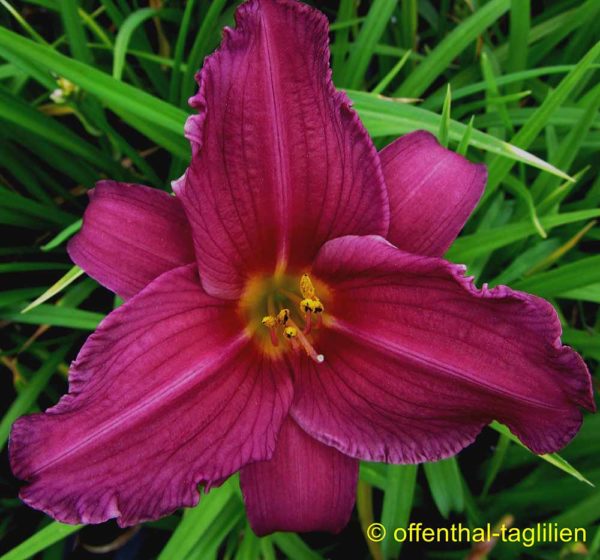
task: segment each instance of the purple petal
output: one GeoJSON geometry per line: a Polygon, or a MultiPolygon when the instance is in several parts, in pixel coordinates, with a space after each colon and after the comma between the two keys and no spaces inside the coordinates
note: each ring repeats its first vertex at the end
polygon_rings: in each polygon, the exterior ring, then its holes
{"type": "Polygon", "coordinates": [[[308,532],[324,530],[337,533],[348,523],[354,504],[358,472],[358,461],[343,454],[333,448],[319,442],[307,434],[289,417],[284,423],[278,438],[273,458],[268,461],[253,463],[243,468],[240,474],[240,481],[250,523],[255,533],[260,536],[277,531],[308,532]]]}
{"type": "Polygon", "coordinates": [[[481,428],[495,418],[504,423],[531,449],[537,453],[554,452],[572,439],[582,423],[581,407],[594,410],[590,375],[580,355],[560,343],[561,327],[553,307],[543,299],[503,287],[477,290],[470,279],[463,276],[464,268],[440,259],[407,254],[378,237],[346,237],[327,243],[317,257],[312,275],[328,284],[335,295],[326,305],[332,323],[320,335],[317,345],[326,358],[322,365],[302,358],[294,383],[296,396],[290,413],[306,432],[349,455],[369,460],[406,463],[436,460],[452,455],[473,441],[481,428]]]}
{"type": "Polygon", "coordinates": [[[484,165],[473,164],[463,157],[441,146],[433,135],[424,131],[417,131],[399,138],[381,151],[380,155],[390,200],[390,226],[387,239],[401,249],[418,254],[442,256],[459,233],[482,195],[487,179],[487,171],[484,165]]]}
{"type": "Polygon", "coordinates": [[[71,523],[98,523],[116,516],[122,527],[161,517],[182,506],[194,506],[199,500],[197,485],[222,480],[248,462],[270,458],[280,426],[286,416],[291,398],[291,385],[286,369],[258,354],[242,328],[233,304],[206,295],[200,287],[195,263],[166,273],[106,318],[84,346],[70,370],[70,393],[45,413],[23,417],[13,425],[9,451],[14,475],[29,482],[21,491],[23,501],[61,521],[71,523]]]}
{"type": "Polygon", "coordinates": [[[121,183],[110,181],[101,181],[89,192],[90,202],[86,210],[82,229],[69,243],[68,252],[74,262],[104,286],[126,299],[133,296],[161,274],[173,268],[194,262],[195,258],[189,226],[179,200],[161,191],[141,185],[121,183]]]}
{"type": "Polygon", "coordinates": [[[190,102],[201,114],[190,117],[186,125],[186,135],[192,142],[194,158],[184,177],[174,184],[192,225],[203,285],[209,293],[229,298],[239,295],[247,278],[255,273],[307,266],[325,241],[346,234],[387,234],[389,216],[387,194],[377,153],[345,94],[334,91],[329,66],[328,29],[326,17],[303,3],[287,0],[251,0],[238,8],[236,30],[227,29],[220,50],[207,59],[199,77],[200,91],[190,102]]]}

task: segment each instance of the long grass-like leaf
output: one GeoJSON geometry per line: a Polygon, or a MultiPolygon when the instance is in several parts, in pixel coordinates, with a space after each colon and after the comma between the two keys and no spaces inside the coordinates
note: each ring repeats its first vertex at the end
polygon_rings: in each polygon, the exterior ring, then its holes
{"type": "MultiPolygon", "coordinates": [[[[535,233],[535,228],[530,221],[522,221],[474,234],[464,236],[457,239],[453,245],[446,254],[447,258],[455,261],[468,260],[487,253],[525,238],[535,233]]],[[[544,230],[548,231],[555,227],[568,224],[600,217],[600,210],[583,210],[551,216],[546,216],[539,219],[544,230]]]]}
{"type": "MultiPolygon", "coordinates": [[[[541,131],[554,111],[564,103],[570,93],[585,76],[591,65],[600,55],[600,42],[598,42],[563,80],[555,90],[548,95],[544,101],[527,122],[512,139],[511,143],[521,148],[526,149],[541,131]]],[[[487,200],[499,185],[510,170],[513,164],[510,160],[497,158],[489,167],[489,179],[483,201],[487,200]]]]}
{"type": "Polygon", "coordinates": [[[464,498],[461,477],[459,467],[455,457],[432,463],[424,463],[423,467],[428,481],[431,493],[438,509],[443,517],[447,518],[452,511],[461,512],[464,507],[464,498]]]}
{"type": "Polygon", "coordinates": [[[502,16],[510,8],[511,0],[493,0],[478,10],[442,40],[420,65],[415,69],[394,94],[399,97],[420,97],[448,66],[455,57],[459,54],[485,30],[502,16]]]}
{"type": "Polygon", "coordinates": [[[68,536],[80,530],[82,525],[68,525],[57,522],[53,522],[48,525],[37,532],[25,541],[7,553],[0,557],[0,560],[26,560],[32,557],[36,554],[48,548],[52,545],[64,539],[68,536]]]}
{"type": "MultiPolygon", "coordinates": [[[[372,136],[377,137],[403,134],[418,129],[425,129],[435,134],[439,131],[441,116],[419,107],[397,102],[392,99],[385,99],[368,93],[353,91],[348,91],[349,95],[354,102],[355,107],[372,136]]],[[[518,161],[546,171],[564,179],[570,179],[565,173],[536,156],[512,144],[503,141],[481,131],[474,129],[471,134],[470,145],[483,150],[496,154],[513,161],[518,161]]],[[[448,133],[450,139],[459,142],[464,136],[467,126],[456,121],[450,120],[448,133]]]]}
{"type": "Polygon", "coordinates": [[[59,73],[94,95],[105,104],[110,107],[119,108],[147,121],[153,122],[155,126],[174,132],[181,136],[187,113],[147,93],[129,85],[120,82],[107,74],[92,67],[59,54],[49,47],[37,44],[6,29],[0,28],[0,45],[8,50],[16,53],[35,64],[51,67],[59,73]]]}
{"type": "Polygon", "coordinates": [[[399,0],[374,0],[370,7],[369,11],[356,40],[351,46],[349,58],[344,67],[345,71],[337,75],[339,85],[351,88],[356,88],[363,82],[366,71],[377,43],[381,37],[399,0]]]}
{"type": "Polygon", "coordinates": [[[8,439],[10,430],[13,423],[19,416],[28,413],[40,394],[44,389],[48,383],[51,377],[56,371],[58,364],[63,361],[68,350],[68,346],[63,346],[52,353],[48,360],[43,363],[39,370],[32,374],[31,378],[5,413],[0,421],[0,451],[4,447],[8,439]]]}
{"type": "MultiPolygon", "coordinates": [[[[557,453],[539,455],[540,458],[580,481],[585,483],[593,487],[594,485],[584,476],[557,453]]],[[[516,436],[505,426],[495,421],[490,424],[491,428],[506,436],[511,440],[523,447],[525,447],[517,436],[516,436]]]]}

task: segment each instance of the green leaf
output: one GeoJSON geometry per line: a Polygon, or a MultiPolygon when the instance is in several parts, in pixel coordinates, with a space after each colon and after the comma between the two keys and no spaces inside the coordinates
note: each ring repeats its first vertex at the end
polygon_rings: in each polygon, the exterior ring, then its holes
{"type": "Polygon", "coordinates": [[[185,8],[181,23],[177,37],[173,62],[173,69],[170,82],[169,91],[169,103],[176,104],[179,98],[183,68],[181,67],[189,29],[194,11],[196,0],[188,0],[185,4],[185,8]]]}
{"type": "Polygon", "coordinates": [[[574,347],[585,356],[600,362],[600,333],[587,330],[580,330],[568,327],[564,327],[563,330],[562,339],[564,343],[574,347]]]}
{"type": "Polygon", "coordinates": [[[211,524],[205,532],[201,542],[201,546],[198,546],[186,556],[186,560],[205,560],[209,558],[217,559],[217,554],[224,540],[231,534],[236,536],[236,526],[240,525],[245,515],[243,507],[239,500],[230,500],[221,511],[220,516],[217,522],[211,524]]]}
{"type": "Polygon", "coordinates": [[[380,489],[385,490],[387,477],[387,466],[381,463],[374,463],[361,461],[359,469],[359,478],[364,481],[373,486],[380,489]]]}
{"type": "MultiPolygon", "coordinates": [[[[490,253],[497,249],[526,238],[536,233],[535,228],[530,221],[526,220],[457,238],[444,257],[455,262],[472,259],[478,256],[490,253]]],[[[595,218],[600,216],[600,210],[583,210],[574,212],[542,217],[540,222],[546,232],[554,228],[563,225],[595,218]]]]}
{"type": "Polygon", "coordinates": [[[417,0],[402,0],[400,3],[400,32],[401,30],[400,44],[404,47],[410,50],[414,48],[416,43],[418,28],[419,8],[417,0]]]}
{"type": "Polygon", "coordinates": [[[272,538],[277,547],[285,554],[287,559],[292,560],[324,560],[324,558],[316,552],[311,549],[299,536],[293,533],[274,533],[272,538]]]}
{"type": "Polygon", "coordinates": [[[531,193],[519,180],[513,177],[507,177],[505,182],[507,189],[524,202],[526,207],[532,224],[539,236],[545,239],[547,235],[539,219],[531,193]]]}
{"type": "Polygon", "coordinates": [[[199,505],[190,509],[186,509],[179,524],[160,554],[157,560],[170,560],[174,558],[185,558],[199,543],[210,526],[221,522],[220,515],[228,503],[232,500],[237,500],[234,492],[235,478],[231,478],[221,486],[202,496],[199,505]]]}
{"type": "Polygon", "coordinates": [[[391,82],[398,74],[404,66],[410,57],[412,51],[407,51],[399,60],[394,66],[381,80],[372,90],[372,94],[379,94],[383,92],[391,82]]]}
{"type": "Polygon", "coordinates": [[[511,4],[510,0],[492,0],[479,9],[459,25],[435,47],[403,83],[394,95],[400,97],[421,97],[428,88],[447,68],[456,57],[464,50],[486,29],[499,19],[509,8],[511,4]]]}
{"type": "Polygon", "coordinates": [[[85,274],[83,270],[77,266],[74,266],[56,282],[41,295],[23,309],[21,313],[26,313],[53,297],[73,282],[82,275],[85,274]]]}
{"type": "Polygon", "coordinates": [[[81,24],[78,12],[78,0],[60,0],[59,4],[63,23],[73,57],[84,62],[89,64],[93,62],[93,58],[91,52],[88,47],[84,28],[81,24]]]}
{"type": "Polygon", "coordinates": [[[213,43],[219,37],[216,31],[217,25],[217,21],[223,10],[227,0],[212,0],[198,30],[195,35],[194,42],[187,60],[187,66],[185,71],[181,88],[180,106],[187,107],[188,99],[196,87],[194,76],[201,66],[203,58],[208,54],[213,43]]]}
{"type": "MultiPolygon", "coordinates": [[[[593,487],[595,486],[576,469],[565,460],[557,453],[538,455],[537,456],[580,481],[593,487]]],[[[488,426],[490,427],[498,432],[507,436],[512,441],[520,445],[521,447],[526,448],[526,446],[505,426],[495,421],[488,426]]]]}
{"type": "Polygon", "coordinates": [[[466,156],[472,133],[475,117],[476,116],[472,115],[465,131],[456,150],[458,154],[466,156]]]}
{"type": "Polygon", "coordinates": [[[102,314],[84,310],[44,304],[41,304],[24,315],[20,308],[8,307],[0,309],[0,318],[4,320],[20,323],[39,325],[48,324],[46,325],[93,331],[104,317],[102,314]]]}
{"type": "Polygon", "coordinates": [[[569,299],[586,301],[600,304],[600,283],[585,285],[584,287],[572,289],[558,295],[555,297],[569,299]]]}
{"type": "Polygon", "coordinates": [[[127,17],[120,27],[115,42],[113,52],[113,69],[112,74],[115,79],[121,80],[123,70],[125,63],[125,59],[130,40],[132,35],[135,31],[143,22],[157,14],[159,10],[151,8],[144,8],[134,12],[127,17]]]}
{"type": "MultiPolygon", "coordinates": [[[[544,76],[550,76],[556,74],[567,73],[574,69],[576,65],[555,65],[525,70],[500,76],[496,76],[495,81],[497,86],[511,85],[522,81],[544,76]]],[[[472,95],[486,90],[488,86],[486,80],[476,82],[453,89],[453,99],[456,101],[472,95]]],[[[445,93],[437,93],[427,98],[423,103],[422,107],[433,110],[441,107],[445,98],[445,93]]],[[[599,64],[594,64],[589,68],[597,68],[599,64]]]]}
{"type": "MultiPolygon", "coordinates": [[[[345,62],[347,54],[349,50],[350,27],[345,25],[335,30],[335,39],[331,47],[331,64],[333,71],[334,83],[340,84],[340,78],[345,70],[345,62]]],[[[357,6],[353,0],[340,0],[336,19],[336,23],[342,24],[346,22],[355,22],[351,24],[354,25],[361,22],[356,22],[356,14],[357,6]]]]}
{"type": "MultiPolygon", "coordinates": [[[[406,527],[409,521],[413,503],[418,465],[387,465],[387,472],[381,518],[382,525],[387,528],[406,527]]],[[[382,542],[382,552],[385,559],[398,558],[402,544],[391,537],[391,535],[382,542]]]]}
{"type": "Polygon", "coordinates": [[[0,273],[21,272],[37,271],[56,270],[61,270],[68,269],[70,266],[64,263],[50,262],[20,262],[17,261],[9,263],[0,263],[0,273]]]}
{"type": "MultiPolygon", "coordinates": [[[[552,158],[551,162],[561,169],[568,170],[571,166],[582,146],[584,141],[593,125],[596,116],[600,107],[600,85],[590,92],[593,94],[586,105],[578,120],[572,124],[568,133],[562,141],[556,152],[557,156],[552,158]]],[[[556,179],[547,175],[540,174],[531,187],[532,194],[536,200],[540,200],[543,196],[547,194],[548,189],[556,184],[556,179]]]]}
{"type": "MultiPolygon", "coordinates": [[[[564,103],[572,91],[585,77],[591,66],[600,54],[600,42],[598,42],[582,59],[571,72],[565,76],[556,89],[546,96],[542,104],[533,114],[519,131],[512,139],[511,143],[518,147],[526,149],[544,128],[554,111],[564,103]]],[[[489,166],[489,178],[485,193],[481,203],[486,201],[499,185],[512,168],[513,164],[510,160],[497,158],[489,166]]]]}
{"type": "Polygon", "coordinates": [[[495,479],[500,471],[510,444],[510,438],[504,434],[500,434],[494,452],[492,459],[486,473],[486,477],[482,493],[482,498],[486,497],[495,479]]]}
{"type": "Polygon", "coordinates": [[[5,306],[10,305],[17,304],[33,297],[37,297],[42,291],[43,293],[43,288],[34,287],[32,288],[23,288],[11,290],[4,291],[0,292],[0,306],[5,306]]]}
{"type": "Polygon", "coordinates": [[[234,560],[255,560],[260,557],[260,541],[249,526],[246,526],[243,538],[234,560]]]}
{"type": "Polygon", "coordinates": [[[559,527],[564,527],[579,528],[588,526],[594,524],[600,517],[600,490],[593,494],[573,507],[552,518],[549,522],[557,523],[559,527]]]}
{"type": "MultiPolygon", "coordinates": [[[[451,87],[449,83],[447,86],[447,91],[443,106],[442,112],[438,134],[438,139],[441,145],[448,148],[448,141],[451,106],[451,87]]],[[[464,134],[463,137],[464,140],[464,134]]]]}
{"type": "Polygon", "coordinates": [[[41,251],[47,252],[61,245],[65,241],[79,231],[83,222],[82,218],[74,222],[68,226],[48,242],[40,247],[41,251]]]}
{"type": "Polygon", "coordinates": [[[559,239],[549,239],[549,240],[538,243],[527,249],[521,253],[506,267],[502,271],[499,275],[489,282],[490,285],[509,284],[520,278],[531,268],[532,264],[541,260],[549,255],[561,245],[559,239]]]}
{"type": "Polygon", "coordinates": [[[26,32],[34,39],[38,42],[42,43],[46,43],[45,39],[32,28],[29,24],[26,19],[22,17],[18,11],[6,0],[0,0],[0,4],[4,7],[7,12],[10,13],[26,32]]]}
{"type": "Polygon", "coordinates": [[[49,203],[41,203],[34,201],[2,187],[0,187],[0,208],[5,208],[11,210],[18,216],[32,217],[41,220],[62,226],[73,221],[74,216],[49,203]]]}
{"type": "MultiPolygon", "coordinates": [[[[100,165],[109,170],[115,167],[115,163],[111,160],[106,155],[66,127],[36,110],[17,98],[12,96],[0,88],[0,118],[26,130],[29,134],[38,136],[47,142],[52,143],[96,166],[100,165]]],[[[10,33],[0,27],[0,43],[5,32],[10,33]]],[[[44,49],[48,47],[33,44],[37,47],[44,49]]],[[[27,41],[27,40],[19,37],[20,40],[27,41]]],[[[72,61],[72,63],[81,64],[72,61]]]]}
{"type": "Polygon", "coordinates": [[[462,483],[459,467],[455,457],[432,463],[424,463],[423,466],[432,496],[440,514],[447,519],[451,511],[462,512],[464,508],[464,499],[462,483]]]}
{"type": "Polygon", "coordinates": [[[68,525],[57,522],[52,522],[19,545],[7,553],[0,557],[0,560],[26,560],[32,557],[39,552],[44,550],[53,544],[62,540],[73,533],[81,529],[83,525],[68,525]]]}
{"type": "Polygon", "coordinates": [[[146,136],[173,154],[185,160],[189,160],[191,152],[189,143],[181,133],[177,134],[169,130],[162,128],[157,128],[152,121],[144,119],[133,113],[114,107],[114,112],[126,122],[146,136]]]}
{"type": "Polygon", "coordinates": [[[100,101],[111,108],[120,109],[162,128],[182,136],[183,128],[187,113],[137,88],[121,82],[93,67],[67,57],[44,45],[39,45],[8,30],[0,27],[0,46],[23,57],[34,64],[49,68],[70,80],[97,97],[100,101]]]}
{"type": "Polygon", "coordinates": [[[2,450],[8,439],[11,427],[15,420],[24,414],[28,413],[40,394],[44,389],[55,372],[58,366],[64,359],[69,347],[65,345],[59,349],[52,352],[48,360],[43,363],[39,370],[32,374],[31,378],[5,413],[0,422],[0,450],[2,450]]]}
{"type": "Polygon", "coordinates": [[[600,282],[600,255],[584,258],[576,261],[545,272],[540,273],[518,281],[513,284],[514,288],[523,291],[534,293],[546,298],[555,296],[567,291],[600,282]]]}
{"type": "MultiPolygon", "coordinates": [[[[441,116],[427,110],[369,93],[354,91],[347,91],[355,107],[371,136],[378,137],[404,134],[419,129],[425,129],[437,135],[440,127],[441,116]]],[[[568,175],[536,156],[524,150],[478,130],[472,130],[470,145],[515,161],[519,161],[566,179],[570,179],[568,175]]],[[[459,142],[465,134],[467,126],[452,119],[449,124],[449,139],[459,142]]]]}
{"type": "MultiPolygon", "coordinates": [[[[530,0],[520,0],[515,2],[511,2],[510,17],[510,26],[508,48],[508,58],[506,68],[508,73],[515,73],[523,70],[527,67],[528,37],[530,32],[531,14],[531,4],[530,0]]],[[[514,93],[520,90],[520,82],[513,82],[507,90],[514,93]]]]}
{"type": "Polygon", "coordinates": [[[362,83],[368,66],[373,54],[376,45],[383,33],[399,0],[373,0],[365,20],[355,41],[351,48],[349,57],[344,66],[345,71],[338,76],[338,85],[353,88],[359,87],[362,83]]]}

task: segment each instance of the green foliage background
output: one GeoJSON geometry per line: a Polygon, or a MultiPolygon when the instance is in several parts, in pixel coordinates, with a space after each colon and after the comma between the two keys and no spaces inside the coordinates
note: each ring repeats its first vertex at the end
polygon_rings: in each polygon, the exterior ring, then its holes
{"type": "MultiPolygon", "coordinates": [[[[0,0],[0,257],[0,310],[2,406],[0,413],[1,478],[0,533],[2,559],[25,559],[39,553],[43,559],[96,557],[87,544],[98,536],[110,544],[105,556],[166,559],[343,558],[482,558],[468,544],[444,545],[437,543],[401,547],[391,539],[368,547],[360,529],[374,519],[395,528],[417,520],[434,527],[456,522],[478,527],[512,517],[519,528],[543,521],[587,529],[588,540],[578,545],[540,544],[533,548],[497,543],[489,552],[489,558],[600,558],[600,490],[590,483],[600,483],[600,417],[588,416],[578,437],[558,456],[538,457],[523,449],[501,425],[492,425],[472,447],[453,459],[421,466],[362,465],[357,509],[348,528],[338,536],[279,534],[259,539],[248,529],[236,478],[203,498],[199,507],[121,534],[108,523],[103,532],[62,525],[28,509],[17,500],[18,483],[9,473],[5,450],[11,423],[21,414],[46,408],[65,390],[67,366],[90,331],[117,302],[69,261],[64,243],[79,227],[88,189],[102,176],[166,189],[183,170],[191,154],[182,133],[188,98],[195,90],[194,73],[218,43],[222,26],[232,24],[235,2],[220,0],[127,2],[119,0],[0,0]],[[62,85],[64,102],[57,105],[49,95],[62,85]],[[78,542],[68,536],[81,531],[78,542]]],[[[444,144],[488,165],[489,180],[484,199],[447,257],[466,264],[479,282],[502,283],[549,298],[561,315],[565,340],[585,357],[596,379],[600,357],[600,254],[598,149],[600,145],[600,86],[598,76],[600,2],[575,0],[342,0],[315,3],[332,21],[332,61],[336,85],[347,90],[378,148],[402,134],[420,128],[435,132],[444,144]]]]}

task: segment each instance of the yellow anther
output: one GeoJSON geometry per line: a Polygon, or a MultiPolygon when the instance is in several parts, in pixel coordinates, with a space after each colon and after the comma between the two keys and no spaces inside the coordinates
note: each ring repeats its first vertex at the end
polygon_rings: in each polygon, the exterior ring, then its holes
{"type": "Polygon", "coordinates": [[[303,298],[308,299],[314,299],[316,298],[314,286],[313,285],[308,274],[303,274],[300,280],[300,290],[303,298]]]}
{"type": "Polygon", "coordinates": [[[296,328],[294,327],[286,327],[284,330],[284,336],[289,339],[295,338],[297,336],[298,332],[296,328]]]}
{"type": "Polygon", "coordinates": [[[285,326],[287,323],[289,319],[289,315],[290,315],[289,309],[283,309],[278,313],[277,318],[277,322],[282,325],[285,326]]]}
{"type": "Polygon", "coordinates": [[[316,299],[311,301],[313,301],[313,307],[312,312],[315,313],[321,313],[325,310],[323,305],[317,297],[316,299]]]}
{"type": "Polygon", "coordinates": [[[300,310],[304,313],[310,313],[308,312],[317,313],[321,313],[325,310],[323,306],[319,299],[315,297],[315,298],[311,299],[307,298],[303,299],[300,303],[300,310]]]}
{"type": "Polygon", "coordinates": [[[261,323],[265,326],[269,328],[274,328],[278,324],[277,319],[273,316],[269,315],[263,317],[261,323]]]}

